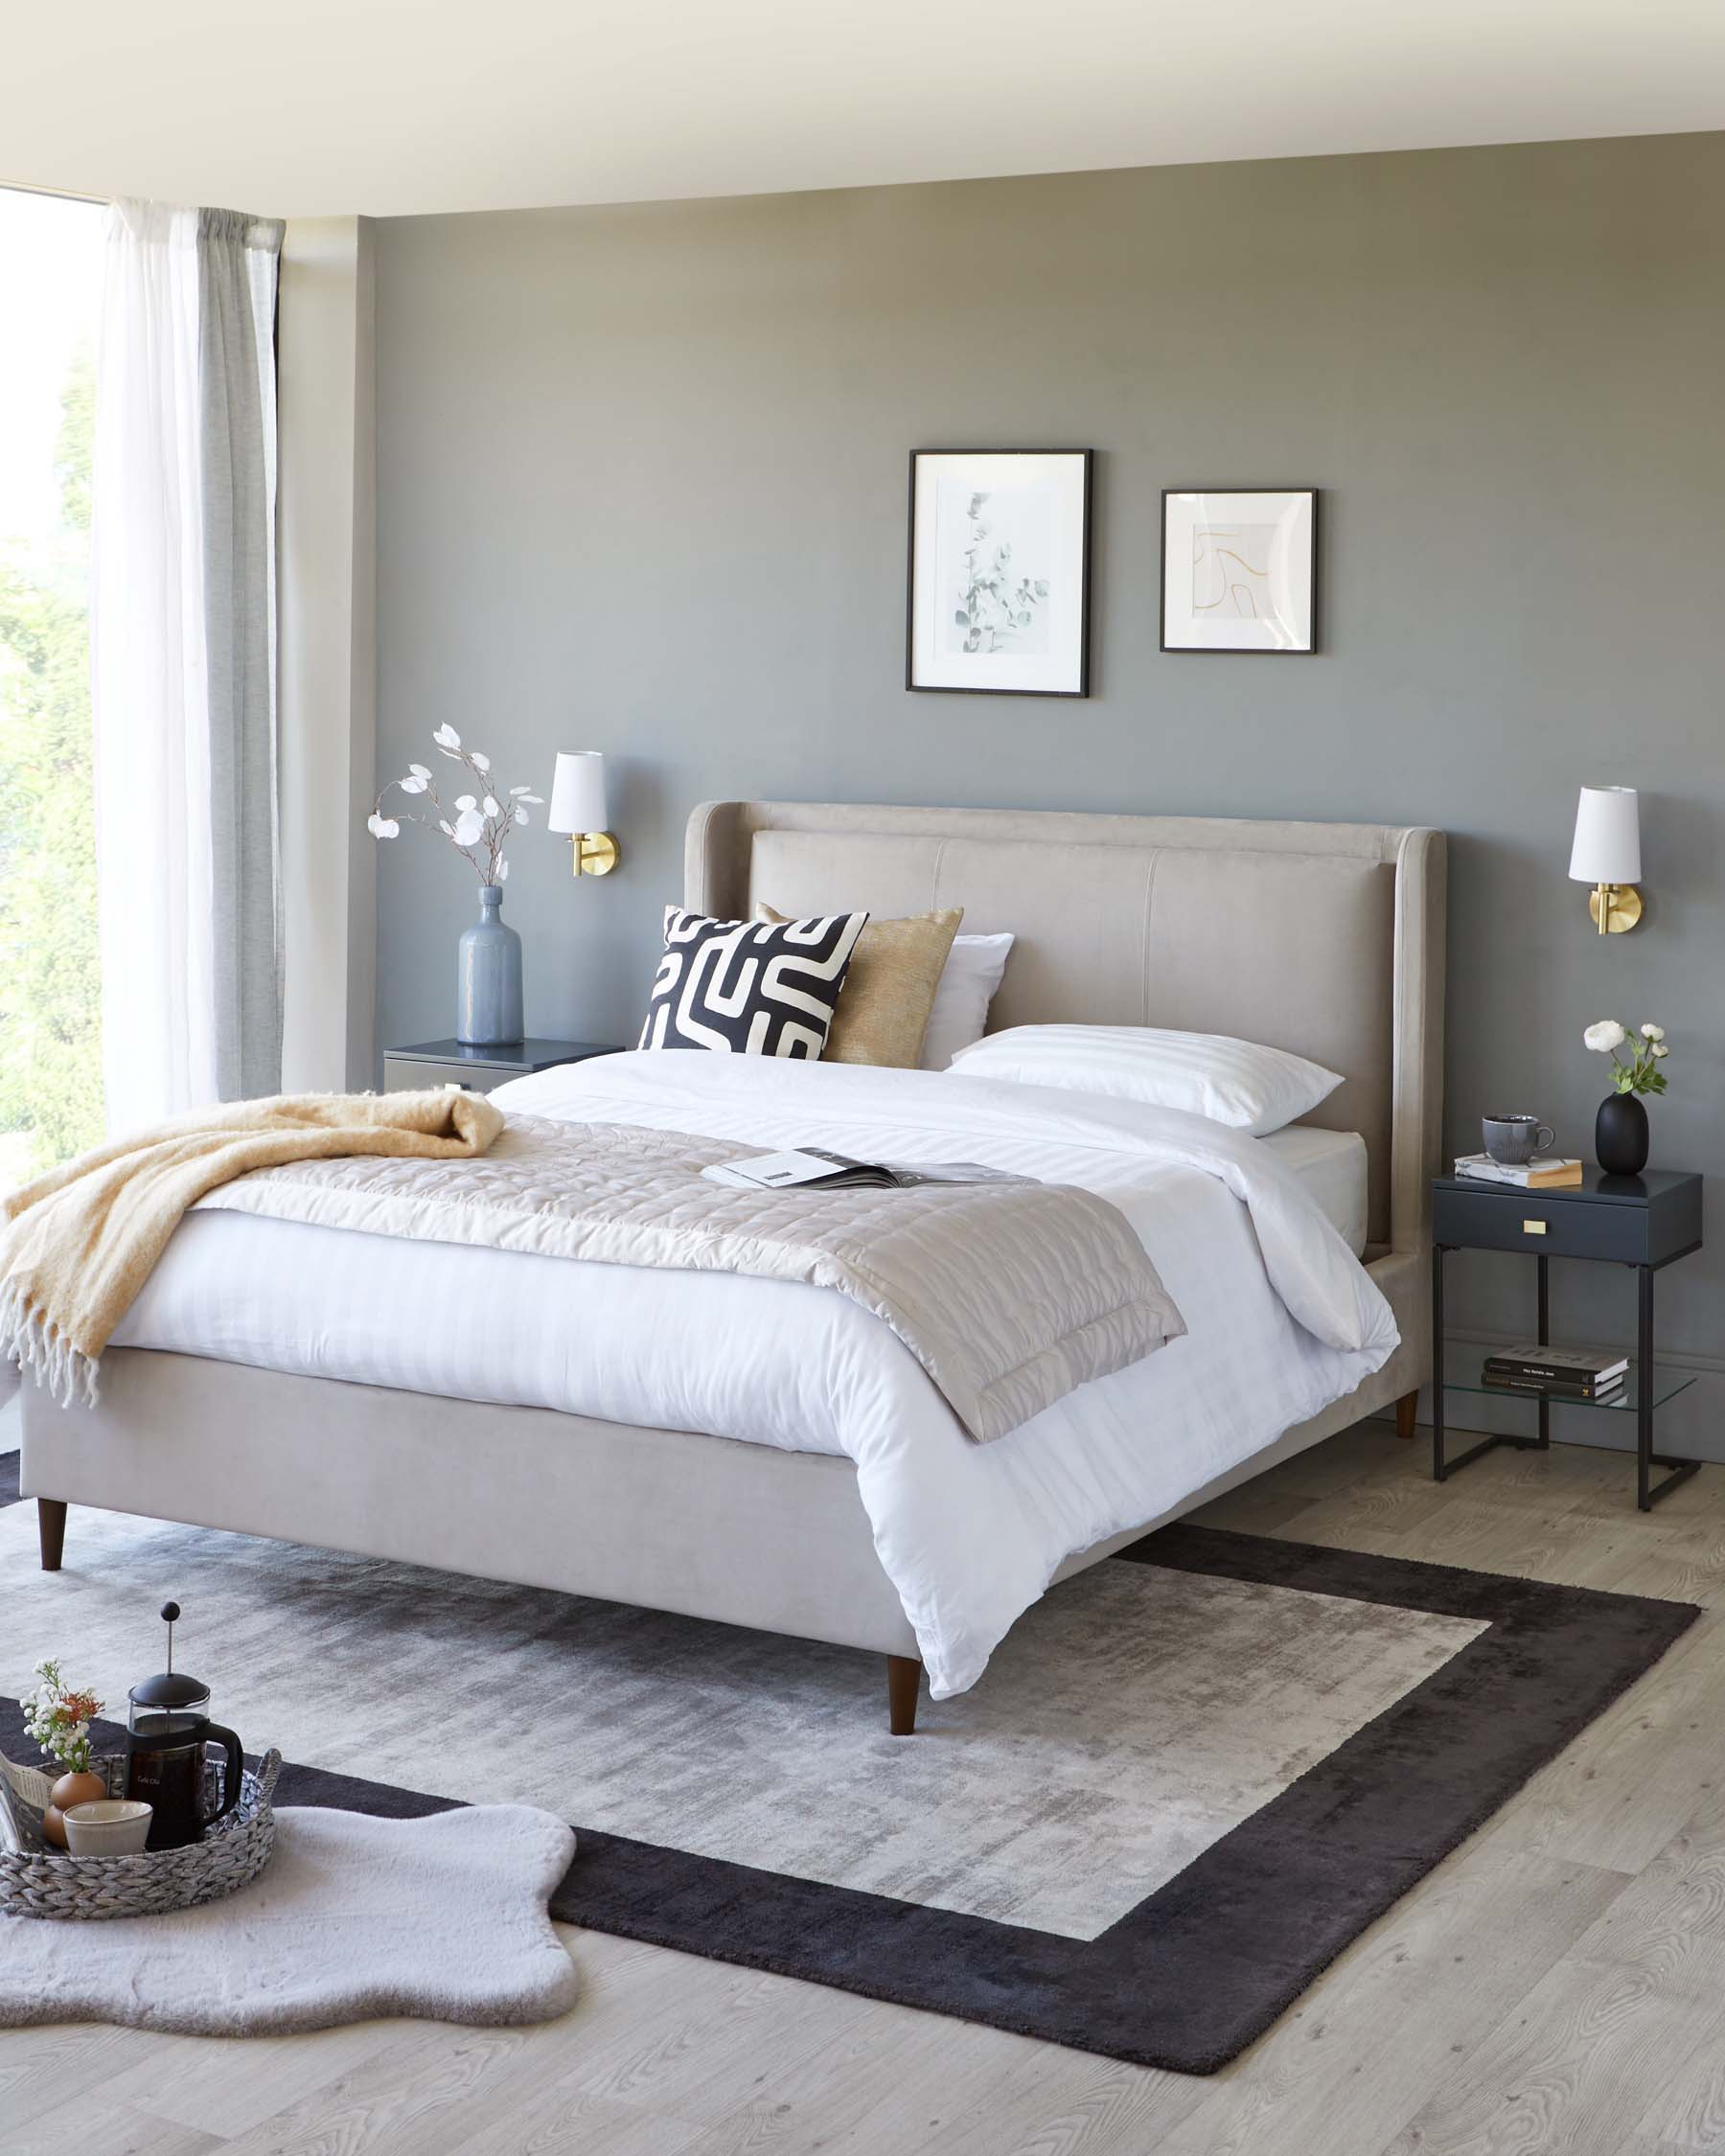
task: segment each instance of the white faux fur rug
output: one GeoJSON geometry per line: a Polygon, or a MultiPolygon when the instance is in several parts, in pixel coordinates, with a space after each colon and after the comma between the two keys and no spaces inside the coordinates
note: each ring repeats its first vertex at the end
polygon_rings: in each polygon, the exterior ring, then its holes
{"type": "Polygon", "coordinates": [[[92,2019],[183,2033],[227,2036],[311,2030],[381,2016],[409,2016],[471,2024],[524,2024],[553,2019],[574,2005],[577,1973],[546,1913],[546,1902],[572,1861],[576,1836],[565,1823],[536,1808],[505,1804],[478,1806],[412,1820],[381,1820],[344,1811],[289,1807],[279,1812],[276,1852],[261,1879],[226,1900],[166,1915],[90,1922],[0,1919],[0,2027],[92,2019]]]}

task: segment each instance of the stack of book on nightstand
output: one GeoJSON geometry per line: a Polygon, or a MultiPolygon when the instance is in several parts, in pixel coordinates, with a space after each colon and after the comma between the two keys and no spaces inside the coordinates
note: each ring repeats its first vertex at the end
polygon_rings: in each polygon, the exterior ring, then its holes
{"type": "Polygon", "coordinates": [[[1482,1374],[1485,1384],[1512,1390],[1543,1393],[1554,1399],[1608,1405],[1622,1395],[1628,1365],[1627,1356],[1614,1349],[1518,1342],[1487,1358],[1482,1374]]]}
{"type": "Polygon", "coordinates": [[[1539,1155],[1525,1165],[1506,1166],[1484,1153],[1457,1158],[1454,1170],[1457,1177],[1530,1189],[1578,1186],[1583,1181],[1583,1163],[1579,1158],[1539,1155]]]}

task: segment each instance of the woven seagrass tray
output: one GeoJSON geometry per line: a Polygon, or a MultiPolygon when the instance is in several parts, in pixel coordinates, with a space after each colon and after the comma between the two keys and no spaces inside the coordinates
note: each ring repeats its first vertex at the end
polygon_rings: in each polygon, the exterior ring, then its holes
{"type": "MultiPolygon", "coordinates": [[[[244,1772],[241,1800],[232,1812],[207,1829],[201,1842],[175,1850],[109,1857],[75,1856],[57,1850],[42,1838],[41,1823],[54,1777],[0,1757],[0,1772],[9,1781],[22,1836],[31,1846],[21,1852],[0,1851],[0,1916],[96,1920],[170,1912],[226,1897],[257,1877],[269,1862],[276,1837],[272,1797],[282,1756],[273,1748],[244,1772]]],[[[94,1756],[90,1768],[105,1779],[111,1796],[124,1795],[126,1762],[123,1755],[94,1756]]]]}

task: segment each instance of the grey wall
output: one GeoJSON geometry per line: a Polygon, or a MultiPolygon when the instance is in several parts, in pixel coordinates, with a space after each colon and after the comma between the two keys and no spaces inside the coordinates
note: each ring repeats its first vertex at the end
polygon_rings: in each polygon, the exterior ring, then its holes
{"type": "Polygon", "coordinates": [[[372,229],[368,219],[350,217],[288,220],[282,254],[277,351],[280,452],[278,536],[282,861],[286,958],[282,1087],[288,1091],[334,1089],[370,1083],[376,1061],[377,847],[364,825],[376,790],[375,324],[372,229]]]}
{"type": "MultiPolygon", "coordinates": [[[[391,774],[448,719],[491,750],[506,782],[547,781],[558,745],[609,751],[624,869],[572,888],[565,845],[536,830],[518,846],[506,911],[526,935],[530,1029],[625,1039],[636,1026],[663,901],[679,896],[682,822],[697,799],[733,794],[1426,821],[1453,834],[1448,1100],[1458,1146],[1483,1108],[1536,1109],[1584,1152],[1602,1081],[1579,1030],[1601,1014],[1668,1024],[1673,1091],[1653,1107],[1656,1163],[1725,1171],[1721,711],[1725,136],[1708,136],[1148,171],[688,204],[389,221],[378,227],[380,757],[391,774]],[[1097,452],[1092,698],[1079,703],[906,694],[902,684],[906,454],[912,445],[1092,445],[1097,452]],[[1157,649],[1158,506],[1163,485],[1312,484],[1324,489],[1322,654],[1313,659],[1162,655],[1157,649]],[[1634,936],[1600,941],[1564,873],[1576,783],[1586,778],[1643,789],[1647,916],[1634,936]]],[[[380,1042],[448,1032],[455,938],[473,906],[459,865],[417,834],[387,850],[380,887],[380,1042]]],[[[1715,1250],[1664,1276],[1667,1338],[1714,1375],[1725,1370],[1725,1226],[1715,1250]]],[[[1458,1324],[1512,1333],[1530,1316],[1530,1284],[1507,1260],[1454,1260],[1458,1324]]],[[[1557,1268],[1563,1324],[1620,1335],[1631,1320],[1627,1278],[1557,1268]]]]}

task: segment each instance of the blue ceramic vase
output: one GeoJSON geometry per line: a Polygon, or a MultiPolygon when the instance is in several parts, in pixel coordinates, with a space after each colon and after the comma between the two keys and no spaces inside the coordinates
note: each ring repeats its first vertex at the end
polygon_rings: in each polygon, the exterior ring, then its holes
{"type": "Polygon", "coordinates": [[[488,1046],[518,1044],[524,1037],[521,950],[520,936],[500,920],[502,890],[497,884],[480,887],[481,919],[463,932],[459,942],[457,1040],[464,1044],[488,1046]]]}

